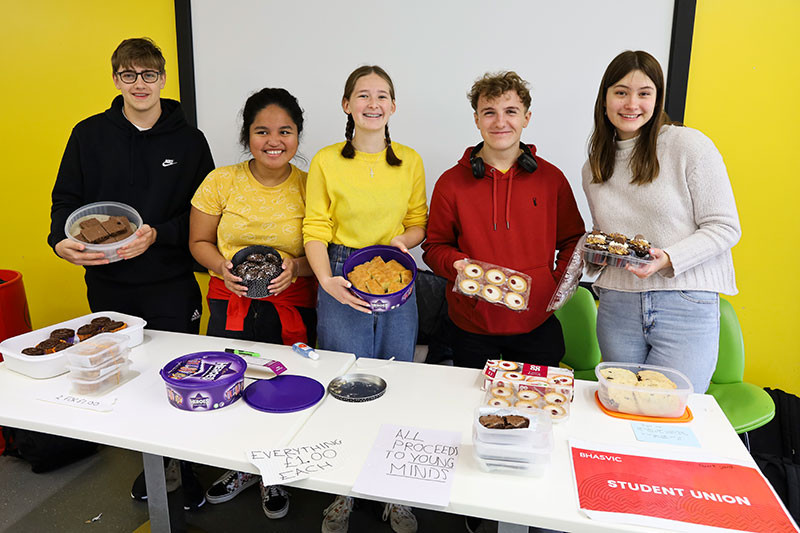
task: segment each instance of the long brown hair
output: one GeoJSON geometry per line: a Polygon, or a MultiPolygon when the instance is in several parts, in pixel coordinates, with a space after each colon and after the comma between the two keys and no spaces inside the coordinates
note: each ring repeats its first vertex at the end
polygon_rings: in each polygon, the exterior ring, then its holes
{"type": "Polygon", "coordinates": [[[652,182],[658,175],[660,170],[657,155],[657,140],[661,126],[671,122],[664,109],[664,81],[663,72],[659,63],[653,56],[644,51],[629,51],[621,53],[613,59],[606,69],[599,88],[594,110],[594,128],[589,145],[589,161],[592,173],[592,183],[602,183],[610,179],[614,171],[616,150],[615,141],[616,129],[605,114],[607,93],[609,88],[633,71],[639,70],[653,81],[656,92],[656,96],[653,117],[640,129],[630,161],[630,169],[633,176],[631,183],[642,185],[652,182]]]}
{"type": "MultiPolygon", "coordinates": [[[[375,74],[382,78],[389,85],[389,91],[392,102],[395,100],[395,92],[393,83],[387,72],[379,66],[375,65],[369,66],[362,66],[353,71],[347,78],[342,99],[342,103],[349,100],[355,88],[356,83],[360,78],[371,74],[375,74]]],[[[346,158],[351,159],[355,157],[355,149],[352,143],[355,125],[352,115],[348,113],[348,115],[345,133],[346,142],[341,151],[341,155],[346,158]]],[[[400,166],[402,162],[396,155],[393,150],[389,133],[388,123],[385,127],[386,161],[390,166],[400,166]]]]}

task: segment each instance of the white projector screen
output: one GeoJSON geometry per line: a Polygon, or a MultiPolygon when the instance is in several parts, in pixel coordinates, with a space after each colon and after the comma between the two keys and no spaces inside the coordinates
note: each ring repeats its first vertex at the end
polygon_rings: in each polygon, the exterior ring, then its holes
{"type": "Polygon", "coordinates": [[[353,0],[330,2],[255,0],[194,0],[190,2],[197,117],[197,126],[207,135],[217,166],[232,164],[249,157],[238,144],[242,108],[247,96],[264,87],[284,87],[298,98],[306,119],[299,152],[306,158],[295,162],[303,170],[319,148],[343,140],[346,117],[340,106],[345,79],[354,68],[366,64],[380,64],[391,76],[395,85],[397,110],[390,120],[391,139],[417,149],[425,164],[428,198],[440,173],[454,165],[466,147],[481,141],[466,94],[475,79],[489,71],[514,70],[530,83],[532,91],[532,119],[521,140],[536,145],[538,155],[558,166],[568,178],[588,228],[592,222],[580,183],[580,169],[586,158],[587,140],[591,132],[593,106],[602,73],[611,59],[624,49],[644,49],[654,55],[668,74],[675,0],[577,0],[561,1],[525,0],[407,0],[400,2],[353,0]]]}

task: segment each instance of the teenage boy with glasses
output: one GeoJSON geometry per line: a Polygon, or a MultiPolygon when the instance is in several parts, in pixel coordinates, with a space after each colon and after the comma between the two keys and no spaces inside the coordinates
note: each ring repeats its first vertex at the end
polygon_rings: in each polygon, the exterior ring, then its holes
{"type": "MultiPolygon", "coordinates": [[[[198,186],[214,166],[209,146],[202,132],[188,124],[179,102],[159,97],[166,83],[165,60],[158,46],[149,38],[125,39],[111,57],[113,82],[120,93],[105,112],[85,119],[74,127],[67,144],[52,193],[51,226],[48,242],[58,256],[73,264],[84,266],[88,301],[92,312],[113,311],[145,318],[148,328],[198,334],[202,305],[200,289],[194,277],[192,260],[188,247],[190,201],[198,186]],[[85,251],[84,245],[68,239],[64,231],[66,219],[78,207],[97,201],[116,201],[130,205],[138,211],[145,223],[137,230],[135,240],[118,251],[123,260],[109,264],[102,253],[85,251]]],[[[196,508],[204,503],[203,493],[187,464],[181,464],[179,476],[177,462],[172,460],[167,469],[168,489],[175,489],[183,476],[185,508],[196,508]]],[[[132,496],[140,501],[147,498],[143,473],[134,484],[132,496]]]]}

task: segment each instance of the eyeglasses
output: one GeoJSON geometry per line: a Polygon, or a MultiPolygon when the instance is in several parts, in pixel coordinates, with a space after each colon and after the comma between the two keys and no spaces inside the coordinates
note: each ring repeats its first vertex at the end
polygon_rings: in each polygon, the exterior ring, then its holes
{"type": "Polygon", "coordinates": [[[152,83],[157,82],[160,76],[160,72],[152,70],[145,70],[141,72],[137,72],[129,70],[117,72],[116,74],[121,81],[127,84],[133,84],[140,75],[145,83],[152,83]]]}

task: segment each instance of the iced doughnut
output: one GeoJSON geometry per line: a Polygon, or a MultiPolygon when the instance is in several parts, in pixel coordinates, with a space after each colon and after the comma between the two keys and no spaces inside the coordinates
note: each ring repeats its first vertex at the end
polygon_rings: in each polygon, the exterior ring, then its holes
{"type": "Polygon", "coordinates": [[[534,401],[526,400],[520,400],[520,401],[515,402],[514,407],[520,409],[533,409],[537,408],[537,407],[534,401]]]}
{"type": "Polygon", "coordinates": [[[518,391],[517,395],[521,400],[530,401],[538,400],[541,396],[539,393],[533,390],[527,390],[523,389],[518,391]]]}
{"type": "Polygon", "coordinates": [[[468,278],[475,279],[479,279],[483,274],[483,269],[477,264],[472,263],[467,265],[464,269],[464,273],[468,278]]]}
{"type": "Polygon", "coordinates": [[[505,302],[508,307],[512,309],[522,309],[525,305],[525,301],[523,297],[519,294],[515,292],[508,292],[505,297],[505,302]]]}
{"type": "Polygon", "coordinates": [[[504,378],[513,381],[519,381],[524,379],[524,377],[522,374],[515,372],[505,372],[503,375],[504,378]]]}
{"type": "Polygon", "coordinates": [[[496,397],[492,397],[487,403],[488,406],[495,407],[509,407],[510,405],[509,401],[505,399],[496,397]]]}
{"type": "Polygon", "coordinates": [[[515,362],[502,360],[504,361],[499,361],[498,366],[502,369],[508,371],[517,370],[519,365],[515,362]]]}
{"type": "Polygon", "coordinates": [[[506,280],[506,276],[501,270],[497,269],[491,269],[486,272],[486,279],[491,283],[498,285],[502,285],[506,280]]]}
{"type": "Polygon", "coordinates": [[[512,396],[512,390],[507,387],[494,387],[491,391],[492,395],[496,397],[502,398],[506,398],[512,396]]]}
{"type": "Polygon", "coordinates": [[[513,275],[508,278],[507,284],[513,291],[520,292],[524,292],[527,288],[527,283],[525,279],[518,275],[513,275]]]}
{"type": "Polygon", "coordinates": [[[459,289],[463,292],[467,294],[475,294],[480,290],[480,286],[477,282],[472,279],[463,279],[459,284],[459,289]]]}
{"type": "Polygon", "coordinates": [[[551,392],[544,395],[545,401],[549,404],[561,404],[567,401],[566,396],[558,392],[551,392]]]}
{"type": "Polygon", "coordinates": [[[543,409],[550,414],[552,419],[560,419],[566,416],[567,413],[565,408],[563,406],[554,404],[547,404],[543,409]]]}
{"type": "Polygon", "coordinates": [[[565,375],[555,375],[547,379],[550,384],[562,386],[573,386],[574,380],[571,376],[565,375]]]}
{"type": "Polygon", "coordinates": [[[496,302],[500,300],[502,296],[501,291],[496,287],[492,285],[488,285],[483,288],[482,294],[484,298],[491,302],[496,302]]]}

